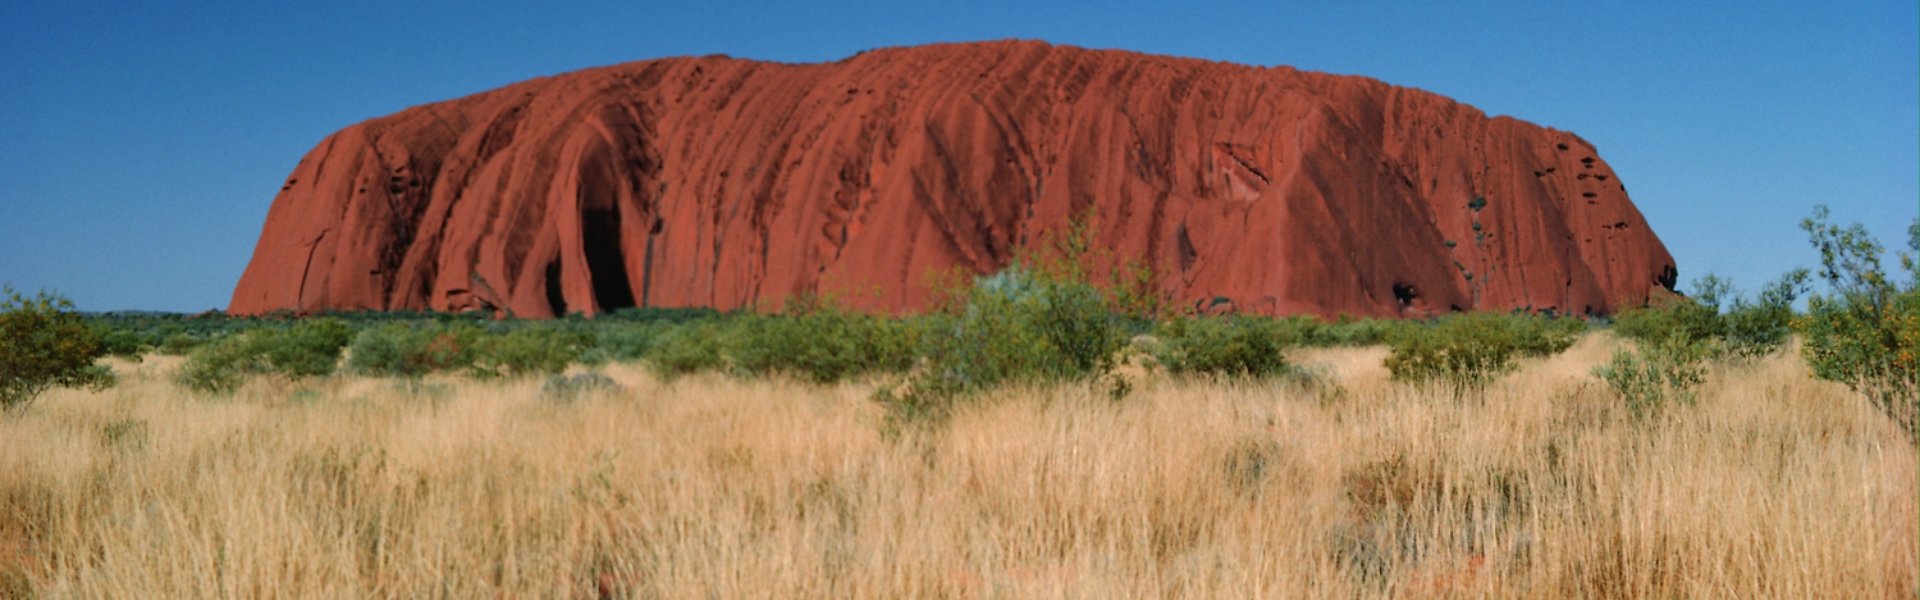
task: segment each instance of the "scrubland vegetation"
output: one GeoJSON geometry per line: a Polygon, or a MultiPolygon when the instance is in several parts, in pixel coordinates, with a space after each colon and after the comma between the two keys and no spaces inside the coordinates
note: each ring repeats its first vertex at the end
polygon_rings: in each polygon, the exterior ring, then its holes
{"type": "Polygon", "coordinates": [[[665,382],[637,364],[603,367],[607,383],[564,395],[538,379],[492,380],[444,374],[418,378],[251,379],[226,397],[189,392],[173,381],[179,358],[115,363],[121,384],[100,394],[62,389],[0,430],[0,596],[81,597],[702,597],[1152,596],[1911,597],[1916,589],[1916,452],[1897,426],[1844,385],[1817,381],[1791,353],[1709,367],[1692,403],[1640,419],[1586,371],[1623,343],[1602,332],[1551,358],[1532,358],[1471,394],[1393,381],[1380,347],[1293,350],[1287,360],[1309,375],[1266,379],[1141,376],[1122,401],[1094,383],[1004,387],[955,408],[938,426],[891,428],[888,407],[871,400],[876,383],[814,384],[788,377],[740,378],[706,371],[665,382]]]}
{"type": "Polygon", "coordinates": [[[345,315],[295,320],[97,316],[90,327],[54,297],[10,294],[0,310],[0,400],[0,597],[1650,597],[1911,597],[1920,592],[1920,495],[1914,353],[1920,314],[1911,255],[1889,276],[1870,238],[1817,217],[1805,223],[1823,268],[1787,274],[1749,298],[1708,277],[1681,296],[1598,321],[1529,314],[1465,314],[1418,322],[1162,314],[1164,307],[1079,270],[1080,232],[998,274],[956,287],[935,313],[902,319],[848,312],[823,299],[799,299],[775,315],[660,311],[546,322],[497,321],[450,315],[345,315]]]}

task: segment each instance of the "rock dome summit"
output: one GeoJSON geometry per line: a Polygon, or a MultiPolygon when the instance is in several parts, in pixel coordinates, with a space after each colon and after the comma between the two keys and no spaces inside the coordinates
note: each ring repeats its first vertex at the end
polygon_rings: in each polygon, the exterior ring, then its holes
{"type": "Polygon", "coordinates": [[[1026,42],[988,42],[875,50],[826,64],[786,64],[719,57],[654,59],[536,79],[355,124],[329,136],[299,162],[274,200],[257,247],[233,294],[229,312],[360,310],[492,310],[533,318],[634,307],[774,307],[793,295],[824,292],[860,309],[905,312],[929,305],[929,273],[956,267],[984,275],[1006,266],[1019,248],[1085,218],[1097,236],[1096,273],[1129,259],[1153,268],[1153,285],[1179,306],[1230,304],[1235,310],[1265,314],[1424,316],[1452,311],[1525,309],[1600,314],[1673,288],[1675,262],[1592,145],[1571,133],[1485,113],[1440,95],[1357,77],[1026,42]]]}

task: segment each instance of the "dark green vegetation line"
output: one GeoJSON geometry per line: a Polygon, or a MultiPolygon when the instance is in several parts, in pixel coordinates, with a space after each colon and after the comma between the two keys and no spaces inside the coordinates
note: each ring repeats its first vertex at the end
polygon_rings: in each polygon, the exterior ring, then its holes
{"type": "Polygon", "coordinates": [[[938,422],[957,402],[1006,385],[1086,384],[1123,399],[1133,385],[1120,367],[1131,362],[1178,377],[1314,379],[1284,359],[1287,348],[1387,345],[1385,364],[1396,380],[1468,394],[1512,369],[1519,357],[1553,355],[1568,348],[1589,328],[1606,327],[1636,342],[1593,370],[1637,416],[1652,416],[1670,402],[1690,402],[1711,361],[1747,361],[1779,351],[1795,333],[1802,337],[1801,353],[1817,377],[1847,383],[1911,433],[1920,430],[1915,346],[1920,346],[1920,303],[1914,254],[1920,253],[1920,221],[1909,229],[1908,251],[1897,253],[1905,282],[1880,265],[1883,249],[1858,226],[1831,225],[1823,206],[1801,224],[1822,260],[1819,271],[1790,271],[1749,299],[1736,293],[1728,281],[1709,275],[1695,281],[1691,294],[1598,320],[1520,312],[1458,314],[1420,321],[1179,314],[1140,290],[1151,289],[1151,274],[1129,264],[1099,283],[1085,270],[1092,233],[1078,226],[990,277],[949,276],[937,310],[920,316],[884,317],[846,310],[827,298],[796,298],[777,314],[721,313],[703,309],[629,309],[598,317],[535,321],[492,319],[483,314],[362,313],[252,318],[144,313],[75,314],[65,300],[44,293],[30,298],[8,290],[0,298],[0,407],[20,411],[49,386],[109,386],[112,375],[94,360],[109,354],[135,360],[148,353],[186,355],[177,382],[205,394],[229,394],[252,376],[325,377],[341,370],[364,376],[413,377],[448,371],[484,378],[554,376],[571,366],[640,361],[664,379],[707,370],[747,377],[783,376],[820,385],[870,377],[883,382],[875,397],[905,423],[938,422]],[[1796,313],[1795,302],[1804,296],[1808,309],[1796,313]],[[1809,295],[1817,278],[1826,291],[1809,295]]]}

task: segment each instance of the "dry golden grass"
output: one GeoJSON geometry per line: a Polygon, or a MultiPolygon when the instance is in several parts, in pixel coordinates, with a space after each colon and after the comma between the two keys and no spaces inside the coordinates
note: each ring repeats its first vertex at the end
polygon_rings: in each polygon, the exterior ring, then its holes
{"type": "Polygon", "coordinates": [[[700,376],[665,384],[632,367],[607,370],[625,389],[564,402],[541,398],[539,382],[329,380],[299,384],[258,380],[232,399],[199,398],[170,385],[166,360],[120,366],[123,384],[104,393],[55,392],[22,417],[0,420],[0,596],[83,597],[1211,597],[1914,597],[1917,582],[1915,449],[1892,424],[1840,387],[1814,381],[1792,356],[1715,370],[1699,404],[1636,423],[1587,372],[1614,344],[1594,335],[1563,355],[1532,363],[1473,398],[1455,398],[1387,382],[1379,349],[1315,350],[1295,356],[1340,385],[1248,384],[1147,380],[1123,403],[1079,387],[1007,391],[962,411],[943,426],[891,435],[865,384],[830,387],[700,376]]]}

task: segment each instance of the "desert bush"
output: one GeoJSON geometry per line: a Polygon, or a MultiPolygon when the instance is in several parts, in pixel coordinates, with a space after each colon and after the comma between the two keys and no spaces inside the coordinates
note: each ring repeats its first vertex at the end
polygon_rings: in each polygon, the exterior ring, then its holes
{"type": "Polygon", "coordinates": [[[97,323],[92,326],[102,345],[102,351],[106,355],[136,362],[143,361],[142,355],[156,346],[155,342],[139,332],[117,328],[103,324],[97,323]]]}
{"type": "Polygon", "coordinates": [[[151,351],[173,355],[186,355],[199,345],[265,326],[280,327],[285,325],[265,319],[230,317],[216,313],[188,315],[162,313],[119,312],[88,315],[83,318],[100,332],[110,354],[136,360],[141,352],[151,351]]]}
{"type": "Polygon", "coordinates": [[[15,412],[25,410],[42,392],[54,387],[85,387],[101,389],[113,384],[112,372],[106,367],[94,363],[106,353],[97,332],[74,312],[71,302],[63,297],[43,292],[27,297],[9,288],[0,288],[0,410],[15,412]]]}
{"type": "Polygon", "coordinates": [[[1172,303],[1168,295],[1160,291],[1156,272],[1151,266],[1136,260],[1126,260],[1110,272],[1107,287],[1110,292],[1110,306],[1125,321],[1150,326],[1156,320],[1172,311],[1172,303]]]}
{"type": "Polygon", "coordinates": [[[898,418],[913,421],[947,415],[955,401],[1005,384],[1049,384],[1065,382],[1104,382],[1110,398],[1124,397],[1132,387],[1126,380],[1112,375],[1131,328],[1145,329],[1146,319],[1166,309],[1165,299],[1156,293],[1152,270],[1131,262],[1108,274],[1108,288],[1095,285],[1090,265],[1110,259],[1096,247],[1095,215],[1090,212],[1033,247],[1019,249],[1010,265],[993,275],[972,278],[956,270],[935,281],[936,313],[916,321],[922,361],[900,390],[885,389],[876,396],[898,418]]]}
{"type": "Polygon", "coordinates": [[[643,360],[664,326],[652,323],[599,322],[593,330],[593,346],[584,351],[579,360],[585,364],[600,364],[608,362],[637,362],[643,360]]]}
{"type": "Polygon", "coordinates": [[[1397,328],[1420,325],[1392,319],[1359,319],[1344,315],[1332,321],[1324,321],[1313,316],[1295,315],[1276,319],[1280,336],[1286,345],[1301,347],[1345,347],[1378,345],[1386,343],[1397,328]]]}
{"type": "Polygon", "coordinates": [[[1669,299],[1655,305],[1626,309],[1614,317],[1614,332],[1644,344],[1664,344],[1669,340],[1702,346],[1703,360],[1717,358],[1754,359],[1782,348],[1791,333],[1792,303],[1805,290],[1808,273],[1804,270],[1794,270],[1767,284],[1752,301],[1735,292],[1730,281],[1710,274],[1695,280],[1690,297],[1669,299]]]}
{"type": "Polygon", "coordinates": [[[1806,291],[1809,274],[1805,269],[1795,269],[1766,285],[1752,302],[1740,296],[1734,299],[1730,308],[1719,315],[1721,342],[1727,355],[1743,359],[1759,358],[1782,348],[1791,335],[1794,316],[1793,302],[1806,291]]]}
{"type": "Polygon", "coordinates": [[[479,358],[485,332],[474,324],[452,321],[424,324],[389,323],[364,330],[354,337],[348,348],[350,369],[360,375],[418,377],[435,371],[471,369],[479,358]]]}
{"type": "Polygon", "coordinates": [[[174,356],[184,356],[189,354],[196,348],[207,341],[187,332],[173,332],[164,335],[154,347],[155,351],[160,354],[174,356]]]}
{"type": "Polygon", "coordinates": [[[721,352],[725,328],[718,319],[704,319],[664,326],[648,345],[644,359],[645,364],[659,377],[669,380],[684,375],[703,370],[718,370],[726,366],[721,352]]]}
{"type": "Polygon", "coordinates": [[[1111,367],[1113,354],[1123,341],[1098,289],[1084,283],[1043,280],[1017,268],[980,280],[963,313],[946,322],[946,335],[934,335],[928,352],[935,371],[946,374],[956,384],[973,389],[1015,380],[1068,378],[1097,374],[1111,367]]]}
{"type": "Polygon", "coordinates": [[[210,343],[200,345],[191,350],[186,361],[175,375],[176,382],[189,389],[206,393],[225,394],[237,389],[247,376],[263,369],[258,365],[260,358],[251,346],[248,334],[241,334],[210,343]]]}
{"type": "Polygon", "coordinates": [[[342,351],[354,335],[352,328],[345,322],[335,318],[320,318],[301,321],[284,330],[256,330],[255,340],[265,361],[268,372],[295,377],[325,376],[333,373],[337,367],[342,351]]]}
{"type": "MultiPolygon", "coordinates": [[[[1691,343],[1715,340],[1721,336],[1718,316],[1718,296],[1696,292],[1693,296],[1663,299],[1647,306],[1627,308],[1614,315],[1612,329],[1617,335],[1638,341],[1652,343],[1671,338],[1691,343]]],[[[1695,282],[1695,290],[1710,290],[1721,280],[1704,278],[1695,282]]]]}
{"type": "Polygon", "coordinates": [[[1575,342],[1585,326],[1583,321],[1524,314],[1467,313],[1442,317],[1428,326],[1395,328],[1389,336],[1390,353],[1385,362],[1394,380],[1418,383],[1442,383],[1458,390],[1480,386],[1510,370],[1516,357],[1551,355],[1564,350],[1575,342]]]}
{"type": "Polygon", "coordinates": [[[594,344],[594,337],[584,330],[546,326],[526,326],[501,334],[489,335],[481,338],[473,362],[475,372],[483,375],[517,377],[558,374],[594,344]]]}
{"type": "Polygon", "coordinates": [[[1820,276],[1827,283],[1828,293],[1810,295],[1807,314],[1795,324],[1804,338],[1801,353],[1817,377],[1841,382],[1869,398],[1878,408],[1906,429],[1910,438],[1920,442],[1920,371],[1916,364],[1920,349],[1920,272],[1916,273],[1915,254],[1920,252],[1920,220],[1909,227],[1908,251],[1899,254],[1899,261],[1909,277],[1904,285],[1890,278],[1879,262],[1884,249],[1858,223],[1845,228],[1827,222],[1829,212],[1823,205],[1801,224],[1821,258],[1820,276]]]}
{"type": "Polygon", "coordinates": [[[1521,356],[1549,356],[1560,353],[1573,345],[1587,329],[1587,323],[1580,318],[1517,314],[1511,314],[1504,319],[1508,337],[1512,340],[1517,354],[1521,356]]]}
{"type": "Polygon", "coordinates": [[[1280,322],[1269,318],[1241,316],[1179,318],[1163,322],[1155,331],[1156,342],[1150,350],[1157,363],[1173,374],[1260,377],[1281,375],[1287,371],[1280,322]]]}
{"type": "Polygon", "coordinates": [[[899,415],[910,420],[946,415],[955,399],[1008,383],[1040,383],[1095,379],[1109,374],[1116,363],[1116,353],[1126,344],[1126,335],[1110,308],[1106,294],[1070,270],[1035,271],[1018,264],[992,276],[981,278],[965,293],[966,303],[954,313],[925,318],[922,349],[927,363],[910,378],[906,393],[884,393],[880,399],[899,415]]]}
{"type": "Polygon", "coordinates": [[[1636,418],[1644,418],[1659,413],[1669,402],[1694,403],[1696,389],[1704,380],[1706,359],[1712,350],[1709,344],[1674,336],[1643,344],[1636,348],[1616,350],[1608,362],[1593,368],[1592,373],[1603,381],[1625,401],[1627,407],[1636,418]]]}
{"type": "Polygon", "coordinates": [[[208,393],[230,393],[248,377],[261,374],[276,374],[294,378],[331,375],[336,368],[342,351],[353,335],[351,327],[339,319],[321,318],[299,322],[285,329],[258,328],[199,345],[190,352],[188,360],[176,375],[176,381],[187,388],[208,393]]]}
{"type": "Polygon", "coordinates": [[[817,383],[836,382],[867,373],[904,371],[913,364],[915,333],[909,321],[888,319],[847,311],[827,302],[801,300],[790,304],[786,314],[745,316],[736,319],[723,337],[722,353],[734,373],[749,376],[784,373],[817,383]]]}
{"type": "Polygon", "coordinates": [[[585,394],[618,392],[622,387],[611,378],[603,374],[595,372],[551,375],[543,382],[540,393],[541,398],[561,403],[570,402],[585,394]]]}

